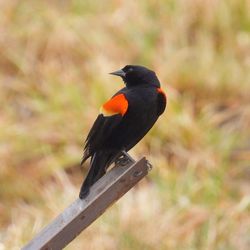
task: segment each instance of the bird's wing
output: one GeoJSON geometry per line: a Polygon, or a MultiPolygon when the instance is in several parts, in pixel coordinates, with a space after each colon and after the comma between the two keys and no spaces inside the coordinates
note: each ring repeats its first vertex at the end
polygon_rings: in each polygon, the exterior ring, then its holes
{"type": "Polygon", "coordinates": [[[157,98],[158,106],[157,111],[157,115],[160,116],[164,111],[166,107],[167,101],[167,97],[165,93],[161,88],[157,88],[158,95],[157,98]]]}
{"type": "Polygon", "coordinates": [[[122,93],[118,93],[105,103],[104,103],[100,109],[100,113],[94,123],[87,137],[85,142],[84,153],[82,163],[88,158],[94,154],[100,148],[110,135],[115,127],[120,123],[123,117],[126,113],[128,108],[128,102],[126,96],[122,93]]]}

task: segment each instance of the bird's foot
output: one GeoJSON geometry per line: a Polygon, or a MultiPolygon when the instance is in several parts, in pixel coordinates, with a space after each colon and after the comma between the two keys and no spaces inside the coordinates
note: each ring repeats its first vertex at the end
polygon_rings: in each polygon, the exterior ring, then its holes
{"type": "Polygon", "coordinates": [[[125,166],[131,163],[135,162],[135,161],[126,151],[122,151],[120,155],[116,158],[115,163],[115,167],[118,166],[125,166]]]}

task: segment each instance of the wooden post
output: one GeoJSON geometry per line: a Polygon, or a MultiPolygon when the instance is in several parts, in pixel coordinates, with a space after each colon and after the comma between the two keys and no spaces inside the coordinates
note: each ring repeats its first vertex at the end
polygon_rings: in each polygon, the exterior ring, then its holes
{"type": "Polygon", "coordinates": [[[127,162],[125,166],[118,166],[113,168],[91,187],[89,195],[84,199],[82,200],[78,198],[48,225],[25,246],[21,250],[36,250],[40,249],[45,250],[54,250],[61,249],[67,245],[87,227],[95,220],[104,213],[107,207],[108,207],[122,196],[128,191],[148,173],[150,164],[148,162],[145,157],[136,162],[128,155],[126,156],[131,160],[127,162]]]}

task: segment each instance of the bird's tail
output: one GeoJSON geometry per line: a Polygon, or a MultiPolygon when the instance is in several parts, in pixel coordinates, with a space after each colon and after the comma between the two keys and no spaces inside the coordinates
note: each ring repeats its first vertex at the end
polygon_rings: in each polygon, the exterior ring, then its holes
{"type": "Polygon", "coordinates": [[[91,186],[105,174],[107,168],[111,162],[113,158],[113,155],[102,152],[98,152],[93,155],[90,162],[90,167],[87,175],[81,187],[79,197],[81,199],[85,198],[88,194],[91,186]]]}

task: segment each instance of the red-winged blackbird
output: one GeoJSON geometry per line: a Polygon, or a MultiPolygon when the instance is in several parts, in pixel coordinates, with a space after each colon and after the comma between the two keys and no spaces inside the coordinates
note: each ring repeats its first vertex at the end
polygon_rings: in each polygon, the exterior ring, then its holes
{"type": "Polygon", "coordinates": [[[112,163],[119,152],[129,150],[141,140],[151,128],[165,109],[167,100],[164,92],[160,87],[160,83],[154,71],[142,66],[132,65],[128,65],[123,68],[110,74],[121,76],[126,86],[120,90],[108,101],[101,107],[100,112],[89,133],[85,142],[84,153],[81,164],[90,157],[91,158],[89,171],[82,185],[79,196],[82,200],[89,192],[90,187],[100,178],[105,174],[108,167],[112,163]]]}

